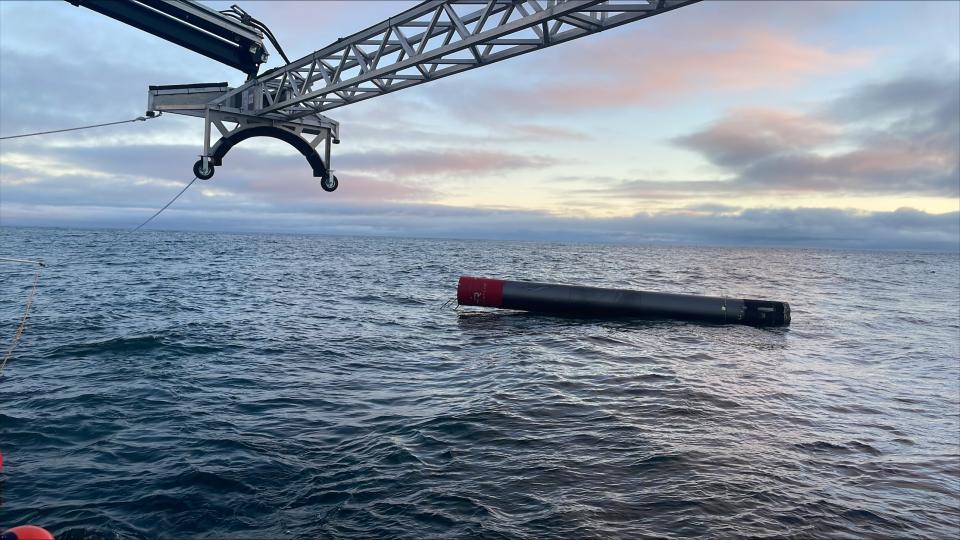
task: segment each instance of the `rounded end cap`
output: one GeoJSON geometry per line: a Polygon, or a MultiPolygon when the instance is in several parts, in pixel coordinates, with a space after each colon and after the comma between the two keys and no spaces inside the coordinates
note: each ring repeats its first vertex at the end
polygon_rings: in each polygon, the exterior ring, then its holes
{"type": "Polygon", "coordinates": [[[465,305],[491,307],[502,307],[503,293],[504,280],[495,279],[463,276],[459,278],[457,290],[457,300],[459,305],[465,305]]]}

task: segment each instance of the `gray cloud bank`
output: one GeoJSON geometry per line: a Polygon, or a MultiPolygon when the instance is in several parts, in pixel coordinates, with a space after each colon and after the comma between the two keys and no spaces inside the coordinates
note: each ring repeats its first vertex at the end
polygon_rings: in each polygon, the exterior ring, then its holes
{"type": "MultiPolygon", "coordinates": [[[[833,209],[750,209],[731,213],[729,208],[698,208],[692,211],[636,215],[628,218],[586,219],[553,216],[537,212],[508,211],[415,204],[386,204],[340,203],[330,200],[305,201],[292,208],[228,208],[202,205],[202,201],[171,208],[150,227],[174,230],[209,230],[451,238],[463,238],[635,244],[722,245],[956,251],[960,250],[960,212],[932,214],[910,209],[870,213],[833,209]]],[[[12,203],[4,205],[3,225],[131,228],[153,213],[150,209],[93,205],[70,207],[12,203]]]]}
{"type": "Polygon", "coordinates": [[[821,110],[810,115],[767,109],[749,109],[736,111],[702,130],[675,139],[674,143],[697,152],[734,178],[715,187],[721,190],[879,194],[915,194],[951,197],[960,196],[960,66],[952,63],[934,72],[909,74],[890,80],[862,85],[821,106],[821,110]]]}
{"type": "MultiPolygon", "coordinates": [[[[675,211],[608,219],[557,217],[547,213],[445,206],[412,202],[430,195],[430,186],[402,178],[396,181],[378,172],[381,162],[388,162],[414,175],[498,174],[500,162],[514,160],[509,153],[495,160],[463,160],[459,154],[421,151],[399,159],[393,152],[346,154],[341,159],[356,171],[343,176],[340,190],[331,195],[320,190],[295,151],[277,156],[252,149],[232,154],[220,177],[199,183],[153,224],[156,228],[342,234],[593,242],[788,246],[878,249],[957,250],[960,245],[960,212],[932,214],[910,209],[874,213],[835,209],[747,209],[720,203],[684,207],[675,211]]],[[[129,228],[139,223],[169,199],[187,179],[182,163],[196,150],[189,146],[108,146],[59,148],[58,157],[75,166],[97,170],[103,177],[79,172],[53,177],[41,175],[12,163],[0,163],[0,225],[38,225],[129,228]],[[150,171],[150,178],[129,176],[129,170],[150,171]]],[[[705,191],[702,183],[649,182],[626,186],[657,197],[657,190],[682,189],[689,192],[705,191]]],[[[535,158],[525,157],[532,162],[513,164],[536,166],[535,158]]]]}

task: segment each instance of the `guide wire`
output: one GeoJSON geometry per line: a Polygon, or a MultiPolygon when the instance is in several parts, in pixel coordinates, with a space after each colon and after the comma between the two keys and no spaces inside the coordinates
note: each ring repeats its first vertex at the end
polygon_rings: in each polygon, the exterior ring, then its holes
{"type": "Polygon", "coordinates": [[[132,233],[137,231],[146,225],[176,201],[176,200],[199,178],[195,176],[178,194],[159,210],[149,218],[138,226],[130,231],[132,233]]]}
{"type": "Polygon", "coordinates": [[[40,275],[45,265],[42,261],[35,261],[7,258],[0,258],[0,261],[9,262],[33,264],[37,264],[37,269],[35,273],[31,291],[26,302],[24,313],[15,332],[11,343],[3,357],[0,361],[0,378],[2,376],[5,366],[15,350],[24,331],[25,327],[37,288],[40,275]]]}
{"type": "Polygon", "coordinates": [[[106,123],[69,128],[47,131],[8,136],[0,137],[0,140],[14,139],[19,138],[58,133],[102,127],[107,126],[148,120],[159,117],[160,115],[154,116],[140,116],[132,119],[106,123]]]}

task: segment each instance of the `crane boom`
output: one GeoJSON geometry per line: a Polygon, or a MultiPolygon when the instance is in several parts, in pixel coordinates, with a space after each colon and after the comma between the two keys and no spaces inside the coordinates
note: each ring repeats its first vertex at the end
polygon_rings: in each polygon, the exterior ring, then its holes
{"type": "Polygon", "coordinates": [[[239,112],[289,121],[368,99],[592,34],[688,5],[699,0],[429,0],[391,18],[263,75],[223,95],[210,104],[215,108],[225,111],[236,96],[243,96],[239,112]]]}
{"type": "Polygon", "coordinates": [[[249,77],[245,84],[231,89],[226,82],[149,86],[147,115],[166,112],[204,118],[203,152],[193,168],[196,177],[209,180],[230,148],[251,137],[273,137],[289,143],[305,156],[325,191],[334,191],[339,184],[330,167],[331,144],[339,144],[339,122],[325,116],[324,112],[562,43],[692,4],[700,0],[429,0],[288,64],[256,76],[260,64],[266,57],[262,45],[263,32],[286,60],[273,35],[264,25],[236,6],[218,13],[191,0],[66,0],[76,5],[83,5],[244,71],[249,77]],[[214,144],[211,135],[216,131],[221,136],[214,144]]]}
{"type": "Polygon", "coordinates": [[[253,77],[267,57],[263,44],[263,35],[259,30],[201,4],[184,0],[66,0],[74,5],[85,7],[177,44],[244,72],[253,77]]]}

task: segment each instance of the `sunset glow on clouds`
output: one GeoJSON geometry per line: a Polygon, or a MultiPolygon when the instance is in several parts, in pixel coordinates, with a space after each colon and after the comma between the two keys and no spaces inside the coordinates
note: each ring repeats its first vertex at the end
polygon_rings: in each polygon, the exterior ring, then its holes
{"type": "MultiPolygon", "coordinates": [[[[462,237],[611,241],[956,249],[960,235],[960,59],[960,5],[949,2],[704,2],[653,18],[329,113],[342,123],[342,144],[334,148],[333,165],[342,184],[335,194],[323,193],[300,154],[282,143],[253,139],[233,150],[212,180],[189,192],[157,222],[157,227],[462,237]]],[[[147,85],[226,80],[238,86],[243,76],[200,56],[87,10],[58,2],[30,3],[0,3],[0,133],[5,135],[122,119],[143,114],[147,85]]],[[[190,168],[201,148],[202,121],[166,115],[148,123],[0,143],[0,225],[129,226],[165,203],[191,176],[190,168]]],[[[408,2],[251,2],[243,6],[271,28],[294,58],[409,7],[408,2]]]]}

